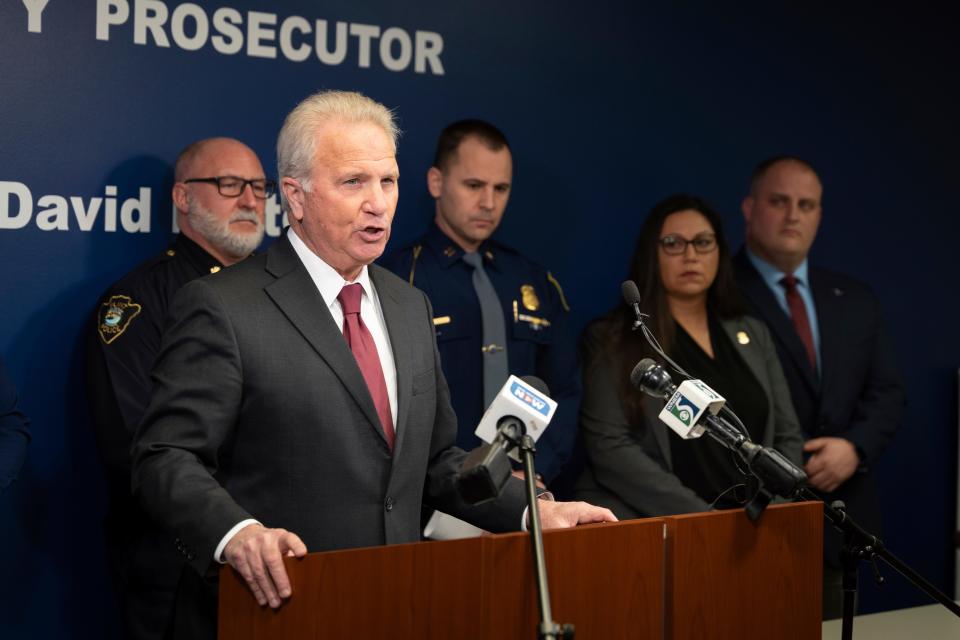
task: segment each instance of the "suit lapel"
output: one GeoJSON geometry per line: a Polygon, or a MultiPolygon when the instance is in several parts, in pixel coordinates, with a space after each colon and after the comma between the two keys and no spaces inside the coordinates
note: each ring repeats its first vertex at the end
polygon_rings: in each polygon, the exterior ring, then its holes
{"type": "Polygon", "coordinates": [[[396,429],[397,439],[395,444],[394,457],[400,456],[407,432],[406,423],[412,396],[412,356],[409,337],[411,329],[405,310],[396,297],[396,293],[388,279],[384,277],[381,268],[371,264],[369,268],[370,277],[376,289],[393,352],[397,385],[397,422],[396,429]]]}
{"type": "Polygon", "coordinates": [[[735,346],[743,361],[763,389],[768,398],[772,397],[769,385],[769,376],[766,370],[766,366],[758,349],[747,346],[756,346],[753,342],[756,338],[746,325],[739,320],[722,320],[721,325],[731,344],[735,346]],[[746,342],[741,342],[740,332],[747,338],[746,342]]]}
{"type": "Polygon", "coordinates": [[[843,338],[843,323],[842,312],[840,303],[844,292],[840,289],[831,287],[822,281],[821,277],[814,269],[810,267],[808,275],[813,296],[819,328],[820,341],[821,389],[830,389],[830,382],[835,370],[835,363],[844,358],[844,347],[846,342],[843,338]]]}
{"type": "Polygon", "coordinates": [[[777,340],[782,344],[805,381],[815,394],[819,388],[819,382],[810,366],[806,351],[796,331],[790,318],[779,305],[773,293],[751,262],[742,248],[735,258],[741,291],[759,315],[766,323],[777,340]]]}
{"type": "Polygon", "coordinates": [[[355,359],[347,344],[339,327],[335,324],[327,306],[306,269],[287,240],[284,236],[268,249],[266,270],[276,277],[275,281],[265,287],[265,291],[290,322],[334,372],[353,397],[375,431],[385,440],[374,403],[355,359]]]}

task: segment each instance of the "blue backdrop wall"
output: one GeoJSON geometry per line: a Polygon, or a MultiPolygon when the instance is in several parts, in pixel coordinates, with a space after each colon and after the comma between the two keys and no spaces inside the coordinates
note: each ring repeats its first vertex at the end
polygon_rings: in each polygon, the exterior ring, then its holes
{"type": "MultiPolygon", "coordinates": [[[[499,236],[549,266],[563,283],[579,327],[614,304],[634,238],[648,207],[670,192],[687,191],[704,196],[722,211],[734,239],[743,233],[738,209],[750,169],[761,158],[786,151],[806,157],[819,167],[825,183],[824,217],[813,260],[867,280],[880,294],[909,389],[907,420],[879,469],[888,545],[942,589],[951,589],[956,495],[956,384],[960,345],[955,329],[958,219],[953,188],[957,166],[957,41],[943,17],[915,8],[844,10],[808,3],[733,9],[713,3],[634,7],[634,3],[442,2],[245,1],[188,3],[154,0],[0,0],[0,351],[18,384],[35,436],[20,480],[0,498],[0,634],[4,637],[113,637],[118,633],[100,536],[105,490],[82,395],[81,328],[104,287],[170,241],[172,162],[181,147],[200,136],[231,135],[247,141],[271,168],[276,134],[284,116],[299,99],[321,87],[360,90],[396,109],[404,132],[399,153],[402,189],[391,243],[407,241],[426,227],[432,208],[423,183],[436,135],[445,123],[468,115],[489,119],[506,130],[516,153],[515,189],[499,236]]],[[[864,584],[863,610],[923,604],[924,599],[889,570],[885,588],[864,584]]],[[[268,221],[275,237],[282,221],[275,205],[268,221]]]]}

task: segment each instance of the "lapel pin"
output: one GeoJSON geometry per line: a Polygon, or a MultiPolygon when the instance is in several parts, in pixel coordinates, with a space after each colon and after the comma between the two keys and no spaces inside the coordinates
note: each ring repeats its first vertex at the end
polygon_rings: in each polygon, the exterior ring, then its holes
{"type": "Polygon", "coordinates": [[[738,343],[742,345],[746,345],[750,343],[750,339],[748,335],[745,331],[738,331],[736,335],[738,343]]]}

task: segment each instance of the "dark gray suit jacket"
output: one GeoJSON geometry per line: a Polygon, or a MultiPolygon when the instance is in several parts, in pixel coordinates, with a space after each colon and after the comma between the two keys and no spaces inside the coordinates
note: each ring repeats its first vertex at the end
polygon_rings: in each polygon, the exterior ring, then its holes
{"type": "MultiPolygon", "coordinates": [[[[611,509],[621,519],[704,511],[710,506],[692,490],[682,484],[673,473],[668,427],[657,418],[665,403],[648,397],[644,401],[644,420],[642,424],[631,424],[627,418],[620,397],[619,364],[603,350],[600,324],[589,326],[584,337],[584,393],[581,408],[581,428],[588,455],[589,464],[577,484],[576,497],[611,509]]],[[[721,322],[726,333],[763,389],[768,402],[768,416],[762,444],[776,448],[794,462],[800,464],[803,439],[773,342],[768,330],[761,321],[748,317],[721,322]],[[746,333],[750,341],[744,345],[736,338],[739,332],[746,333]]]]}
{"type": "Polygon", "coordinates": [[[437,353],[431,311],[426,296],[382,268],[370,266],[370,276],[379,298],[394,353],[398,391],[397,440],[393,456],[388,450],[372,400],[353,355],[302,262],[285,236],[263,253],[212,276],[188,283],[177,293],[169,313],[162,348],[153,373],[154,395],[133,444],[133,490],[151,516],[171,531],[171,540],[201,575],[213,568],[214,548],[233,525],[248,518],[298,533],[310,552],[418,541],[422,501],[492,531],[519,530],[524,504],[522,482],[511,483],[498,502],[471,509],[459,500],[452,481],[466,453],[453,447],[457,427],[437,353]]]}

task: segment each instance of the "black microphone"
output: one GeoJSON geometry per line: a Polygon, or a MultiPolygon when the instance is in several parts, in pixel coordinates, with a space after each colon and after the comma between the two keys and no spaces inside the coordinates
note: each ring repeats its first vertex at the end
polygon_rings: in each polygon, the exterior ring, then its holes
{"type": "Polygon", "coordinates": [[[635,319],[633,325],[633,330],[643,325],[643,315],[640,310],[641,297],[637,286],[635,282],[631,280],[627,280],[621,283],[621,293],[624,300],[627,304],[631,306],[635,314],[635,319]]]}
{"type": "MultiPolygon", "coordinates": [[[[696,423],[703,426],[707,434],[727,448],[739,454],[751,470],[764,484],[764,488],[772,493],[786,497],[792,497],[808,481],[805,472],[790,461],[777,450],[759,445],[753,442],[742,432],[719,416],[706,411],[696,423]]],[[[650,358],[645,358],[638,363],[632,371],[630,377],[631,384],[650,396],[662,399],[671,399],[677,391],[668,372],[660,365],[650,358]]],[[[690,437],[689,430],[680,433],[672,424],[666,423],[684,438],[690,437]]]]}
{"type": "Polygon", "coordinates": [[[633,369],[630,376],[631,384],[648,395],[666,399],[673,395],[676,389],[668,372],[651,358],[644,358],[633,369]]]}
{"type": "MultiPolygon", "coordinates": [[[[460,471],[455,480],[456,487],[462,499],[469,504],[478,504],[498,498],[513,471],[508,453],[519,444],[520,439],[527,431],[523,420],[513,415],[504,415],[497,420],[497,435],[492,443],[485,444],[471,451],[463,463],[460,471]]],[[[540,379],[534,376],[523,376],[520,380],[545,396],[549,396],[548,386],[540,379]]],[[[509,392],[501,390],[501,394],[509,392]]]]}
{"type": "Polygon", "coordinates": [[[546,396],[550,396],[548,385],[543,380],[536,376],[531,375],[521,376],[521,380],[541,393],[546,396]]]}
{"type": "MultiPolygon", "coordinates": [[[[688,439],[698,437],[702,434],[693,430],[693,426],[700,426],[704,428],[707,434],[725,446],[733,450],[739,450],[742,444],[748,440],[746,436],[732,425],[722,418],[707,411],[700,416],[695,425],[688,425],[682,430],[672,423],[663,421],[673,430],[684,439],[688,439]]],[[[650,358],[644,358],[633,369],[630,376],[631,384],[651,396],[663,399],[671,399],[678,391],[666,369],[650,358]]]]}

